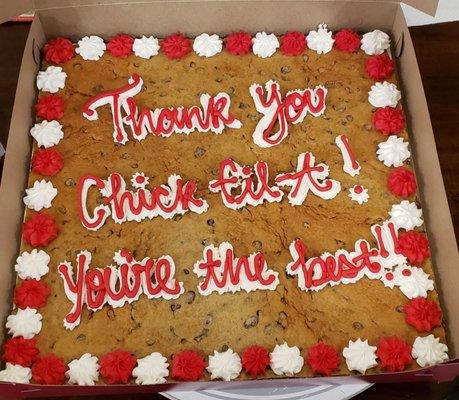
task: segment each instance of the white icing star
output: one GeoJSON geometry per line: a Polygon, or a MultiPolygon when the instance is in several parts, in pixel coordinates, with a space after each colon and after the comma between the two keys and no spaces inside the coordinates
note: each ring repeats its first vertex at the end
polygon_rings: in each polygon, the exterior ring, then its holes
{"type": "Polygon", "coordinates": [[[369,190],[364,188],[360,185],[354,185],[353,187],[349,189],[349,195],[348,195],[351,199],[352,200],[356,202],[360,205],[367,202],[369,198],[368,191],[369,190]],[[359,193],[359,187],[361,191],[359,193]]]}
{"type": "Polygon", "coordinates": [[[142,172],[138,172],[134,174],[131,179],[131,183],[133,187],[139,189],[143,189],[147,186],[149,182],[149,178],[145,176],[146,175],[142,172]]]}
{"type": "Polygon", "coordinates": [[[327,24],[320,24],[317,31],[311,30],[306,38],[307,42],[308,48],[315,51],[319,54],[325,54],[332,50],[334,41],[332,37],[332,32],[327,30],[327,24]]]}
{"type": "Polygon", "coordinates": [[[193,44],[193,49],[199,56],[208,58],[214,56],[222,51],[222,41],[217,34],[209,35],[207,33],[203,33],[195,38],[193,44]]]}
{"type": "Polygon", "coordinates": [[[79,359],[72,360],[68,365],[68,369],[65,375],[69,378],[68,383],[70,384],[85,385],[93,386],[99,378],[99,371],[98,358],[88,353],[84,353],[79,359]]]}
{"type": "Polygon", "coordinates": [[[6,382],[21,383],[25,384],[29,383],[32,377],[31,370],[30,368],[23,367],[19,365],[15,365],[10,363],[6,363],[5,369],[0,371],[0,381],[6,382]]]}
{"type": "Polygon", "coordinates": [[[136,56],[146,59],[150,59],[153,56],[157,55],[159,51],[160,47],[158,39],[157,39],[152,36],[147,37],[143,36],[140,38],[135,38],[133,45],[133,51],[136,56]]]}
{"type": "Polygon", "coordinates": [[[410,152],[408,149],[408,143],[403,141],[403,138],[400,138],[392,134],[386,141],[378,144],[377,157],[379,161],[383,162],[384,165],[388,167],[398,167],[403,165],[404,161],[410,157],[410,152]]]}
{"type": "Polygon", "coordinates": [[[412,352],[412,356],[421,367],[429,366],[434,365],[440,363],[449,359],[447,352],[449,348],[438,340],[440,339],[433,336],[435,335],[431,334],[425,337],[417,337],[413,343],[412,352]]]}
{"type": "Polygon", "coordinates": [[[49,271],[48,265],[50,261],[50,257],[47,253],[42,250],[33,249],[30,253],[28,252],[23,252],[16,260],[15,269],[20,279],[35,279],[39,280],[42,276],[46,275],[49,271]]]}
{"type": "Polygon", "coordinates": [[[356,370],[364,375],[367,370],[377,366],[376,358],[377,358],[376,354],[375,354],[377,347],[368,345],[368,340],[363,341],[359,338],[354,342],[350,339],[348,346],[343,349],[343,356],[345,357],[347,366],[350,371],[356,370]]]}
{"type": "Polygon", "coordinates": [[[50,66],[44,71],[40,71],[37,76],[36,84],[38,89],[45,92],[56,93],[65,86],[65,82],[67,75],[62,69],[61,67],[50,66]]]}
{"type": "Polygon", "coordinates": [[[389,213],[390,217],[390,221],[393,222],[396,228],[402,228],[406,230],[412,230],[413,228],[421,226],[423,224],[422,215],[422,210],[418,208],[414,202],[411,203],[407,200],[403,200],[398,204],[393,205],[389,213]]]}
{"type": "Polygon", "coordinates": [[[47,181],[43,179],[44,180],[39,181],[35,181],[33,187],[26,189],[26,196],[22,199],[27,207],[36,211],[39,211],[44,208],[50,208],[53,200],[57,194],[57,189],[53,187],[52,183],[47,181]]]}
{"type": "Polygon", "coordinates": [[[362,36],[361,43],[361,48],[366,54],[371,55],[378,55],[383,53],[386,49],[390,47],[390,38],[386,33],[379,30],[374,30],[374,31],[366,33],[362,36]]]}
{"type": "Polygon", "coordinates": [[[289,347],[287,343],[285,342],[281,345],[276,344],[275,349],[270,354],[270,364],[271,368],[276,375],[281,375],[292,376],[295,374],[300,372],[302,368],[304,363],[304,359],[300,354],[299,348],[295,346],[289,347]]]}
{"type": "Polygon", "coordinates": [[[401,94],[396,85],[389,82],[385,81],[383,82],[377,82],[371,86],[371,89],[368,93],[368,100],[372,106],[380,108],[383,107],[396,107],[398,102],[401,98],[401,94]]]}
{"type": "Polygon", "coordinates": [[[37,312],[38,311],[34,309],[28,308],[22,309],[18,309],[16,314],[9,315],[7,319],[6,328],[8,329],[8,333],[14,337],[22,336],[26,339],[30,339],[40,332],[42,325],[42,315],[37,312]]]}
{"type": "Polygon", "coordinates": [[[252,49],[254,54],[261,58],[266,58],[272,56],[276,51],[279,46],[279,42],[277,38],[274,34],[268,34],[265,32],[258,32],[252,40],[252,45],[253,43],[252,49]]]}
{"type": "Polygon", "coordinates": [[[420,268],[407,265],[402,265],[395,268],[394,273],[394,278],[395,286],[398,286],[404,295],[409,299],[420,297],[426,298],[428,291],[434,290],[434,285],[433,280],[429,279],[429,275],[427,274],[420,268]]]}
{"type": "Polygon", "coordinates": [[[211,375],[211,380],[217,379],[221,379],[225,381],[229,381],[238,377],[242,369],[241,359],[237,353],[234,353],[232,349],[229,349],[224,352],[220,353],[214,350],[214,355],[209,356],[209,363],[206,369],[211,375]]]}
{"type": "Polygon", "coordinates": [[[40,123],[36,123],[31,129],[30,132],[31,136],[35,139],[39,147],[49,148],[55,145],[57,145],[64,136],[62,129],[62,125],[57,121],[47,121],[45,120],[40,123]]]}
{"type": "Polygon", "coordinates": [[[384,286],[392,289],[395,285],[395,277],[393,273],[394,272],[388,271],[385,274],[384,272],[382,276],[381,277],[381,281],[383,282],[384,286]]]}
{"type": "Polygon", "coordinates": [[[136,384],[148,385],[153,384],[158,384],[165,383],[166,379],[169,374],[168,367],[167,358],[163,357],[160,353],[155,352],[143,358],[137,360],[137,366],[133,370],[132,374],[136,379],[136,384]]]}
{"type": "Polygon", "coordinates": [[[96,61],[100,59],[106,49],[106,46],[102,38],[92,35],[90,36],[86,36],[82,38],[82,39],[78,41],[78,46],[74,51],[81,56],[85,60],[89,60],[96,61]]]}

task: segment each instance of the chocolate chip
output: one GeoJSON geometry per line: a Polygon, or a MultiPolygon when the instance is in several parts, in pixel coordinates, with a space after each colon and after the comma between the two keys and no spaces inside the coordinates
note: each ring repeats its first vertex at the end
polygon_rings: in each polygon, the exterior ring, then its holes
{"type": "Polygon", "coordinates": [[[354,121],[353,120],[353,116],[351,115],[346,115],[346,120],[350,122],[354,121]]]}
{"type": "Polygon", "coordinates": [[[138,163],[133,163],[132,165],[131,163],[131,168],[135,169],[138,168],[138,163]]]}
{"type": "Polygon", "coordinates": [[[170,307],[172,311],[173,312],[174,312],[182,307],[181,306],[179,303],[172,303],[170,307]]]}
{"type": "Polygon", "coordinates": [[[210,243],[211,242],[207,239],[205,239],[201,241],[201,244],[204,246],[208,246],[210,243]]]}
{"type": "Polygon", "coordinates": [[[279,313],[277,322],[284,330],[288,325],[287,317],[288,319],[288,317],[286,313],[282,311],[282,312],[279,313]]]}
{"type": "Polygon", "coordinates": [[[114,320],[115,318],[115,313],[113,309],[109,309],[108,311],[107,309],[107,315],[110,320],[114,320]]]}
{"type": "Polygon", "coordinates": [[[402,313],[404,312],[404,307],[402,305],[398,305],[395,309],[397,312],[402,313]]]}
{"type": "Polygon", "coordinates": [[[258,240],[254,241],[253,240],[252,244],[257,251],[261,251],[262,249],[262,242],[258,240]]]}
{"type": "Polygon", "coordinates": [[[208,336],[208,334],[209,330],[205,328],[204,328],[202,332],[202,333],[197,336],[193,338],[196,342],[198,342],[203,341],[201,340],[208,336]]]}
{"type": "Polygon", "coordinates": [[[364,125],[364,129],[367,131],[372,131],[373,128],[372,125],[367,123],[367,124],[364,125]]]}
{"type": "Polygon", "coordinates": [[[305,228],[309,228],[310,226],[310,224],[306,221],[303,222],[303,227],[305,228]]]}
{"type": "Polygon", "coordinates": [[[190,273],[191,272],[187,269],[183,269],[183,271],[185,275],[189,275],[190,273]]]}
{"type": "Polygon", "coordinates": [[[239,107],[240,109],[244,109],[248,107],[249,106],[245,103],[241,102],[240,104],[239,102],[239,107]]]}
{"type": "Polygon", "coordinates": [[[69,178],[65,181],[65,185],[69,187],[72,187],[76,185],[75,181],[71,178],[69,178]]]}
{"type": "Polygon", "coordinates": [[[285,74],[289,73],[290,71],[291,73],[291,68],[288,66],[284,66],[281,68],[281,72],[285,74]]]}
{"type": "Polygon", "coordinates": [[[73,66],[74,69],[78,70],[82,70],[83,67],[81,63],[74,63],[73,66]]]}
{"type": "Polygon", "coordinates": [[[139,68],[140,66],[140,64],[136,62],[134,62],[133,65],[134,67],[139,68]]]}
{"type": "Polygon", "coordinates": [[[259,118],[258,115],[249,114],[247,117],[251,120],[255,122],[258,121],[259,118]]]}
{"type": "Polygon", "coordinates": [[[58,206],[58,211],[62,214],[66,214],[67,210],[65,206],[60,206],[59,208],[58,206]]]}
{"type": "Polygon", "coordinates": [[[254,327],[259,324],[258,323],[259,319],[258,320],[258,315],[252,315],[245,320],[244,325],[245,328],[248,329],[252,327],[254,327]]]}
{"type": "Polygon", "coordinates": [[[95,86],[92,88],[93,93],[94,92],[99,92],[103,91],[104,88],[103,85],[100,84],[95,86]]]}
{"type": "Polygon", "coordinates": [[[195,150],[194,155],[196,157],[201,157],[205,154],[206,150],[205,149],[201,147],[197,147],[195,150]]]}
{"type": "Polygon", "coordinates": [[[355,322],[352,324],[354,329],[356,330],[360,330],[363,329],[363,325],[359,322],[355,322]]]}
{"type": "Polygon", "coordinates": [[[222,82],[222,78],[217,78],[214,80],[218,83],[221,83],[222,82]]]}
{"type": "Polygon", "coordinates": [[[128,159],[129,158],[129,154],[127,153],[123,153],[121,156],[122,159],[128,159]]]}
{"type": "Polygon", "coordinates": [[[205,323],[206,325],[210,325],[213,321],[213,317],[212,314],[208,314],[205,319],[205,323]]]}
{"type": "Polygon", "coordinates": [[[264,333],[267,335],[269,335],[272,331],[272,325],[270,324],[266,324],[268,325],[265,325],[264,329],[264,333]]]}
{"type": "Polygon", "coordinates": [[[229,348],[229,346],[225,344],[225,345],[222,346],[221,349],[222,352],[226,352],[229,348]]]}
{"type": "Polygon", "coordinates": [[[229,87],[227,91],[228,94],[230,95],[234,94],[235,90],[234,87],[229,87]]]}
{"type": "Polygon", "coordinates": [[[155,344],[155,340],[153,339],[146,339],[145,342],[147,346],[151,346],[155,344]]]}
{"type": "Polygon", "coordinates": [[[194,302],[196,295],[194,291],[187,291],[185,295],[185,300],[187,304],[192,304],[194,302]]]}
{"type": "Polygon", "coordinates": [[[86,339],[86,335],[82,334],[79,334],[76,338],[77,341],[84,341],[86,339]]]}
{"type": "Polygon", "coordinates": [[[196,65],[196,63],[194,62],[190,62],[189,66],[192,68],[194,68],[196,65]]]}
{"type": "Polygon", "coordinates": [[[174,222],[175,220],[176,222],[181,220],[182,219],[182,215],[179,214],[173,217],[174,222]]]}
{"type": "Polygon", "coordinates": [[[216,222],[212,219],[208,219],[207,222],[208,225],[212,227],[214,227],[215,223],[216,222]]]}

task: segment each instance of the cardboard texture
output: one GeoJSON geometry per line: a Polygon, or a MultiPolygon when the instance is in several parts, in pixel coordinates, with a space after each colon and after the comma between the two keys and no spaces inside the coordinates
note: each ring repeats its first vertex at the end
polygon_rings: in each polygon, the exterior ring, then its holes
{"type": "MultiPolygon", "coordinates": [[[[410,131],[414,162],[421,189],[421,195],[426,223],[432,247],[433,259],[437,274],[437,281],[448,326],[448,342],[451,358],[457,358],[459,349],[459,297],[456,289],[459,285],[459,258],[454,232],[443,183],[425,96],[412,42],[400,5],[395,1],[282,1],[282,16],[279,18],[279,1],[177,1],[136,3],[130,1],[114,4],[110,0],[98,5],[97,1],[37,0],[32,3],[40,7],[33,22],[25,48],[18,83],[12,118],[0,193],[0,203],[3,210],[0,232],[0,324],[4,325],[11,303],[11,286],[14,279],[13,267],[19,246],[21,223],[23,212],[22,196],[28,171],[31,143],[29,132],[33,117],[32,106],[35,99],[35,79],[39,66],[39,50],[47,38],[59,35],[75,38],[91,33],[106,37],[119,32],[138,34],[152,32],[159,36],[170,34],[178,26],[189,35],[210,31],[224,35],[234,29],[245,29],[252,32],[263,29],[280,32],[316,26],[318,22],[326,21],[333,30],[348,27],[361,31],[377,28],[391,32],[400,75],[410,131]],[[154,16],[154,26],[151,19],[144,15],[154,16]]],[[[301,385],[305,379],[276,379],[276,380],[221,382],[198,382],[150,386],[128,385],[98,385],[93,387],[20,385],[0,383],[0,396],[33,397],[92,394],[153,392],[167,389],[186,390],[251,387],[271,385],[301,385]]],[[[448,381],[459,375],[459,360],[428,368],[402,373],[386,373],[375,375],[324,378],[309,378],[307,382],[324,383],[332,381],[336,383],[363,380],[374,382],[413,381],[448,381]]],[[[438,1],[413,1],[409,2],[432,11],[438,1]]],[[[10,2],[0,10],[0,18],[19,8],[10,2]]],[[[19,0],[24,8],[31,4],[31,0],[19,0]]]]}

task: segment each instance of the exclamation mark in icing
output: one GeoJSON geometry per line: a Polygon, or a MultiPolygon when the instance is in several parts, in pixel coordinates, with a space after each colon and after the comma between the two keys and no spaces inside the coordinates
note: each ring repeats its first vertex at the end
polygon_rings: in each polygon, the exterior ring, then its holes
{"type": "Polygon", "coordinates": [[[361,167],[359,163],[356,159],[354,154],[350,146],[348,137],[343,134],[337,136],[335,140],[336,144],[340,150],[344,161],[343,170],[347,173],[352,176],[358,175],[360,171],[361,167]]]}

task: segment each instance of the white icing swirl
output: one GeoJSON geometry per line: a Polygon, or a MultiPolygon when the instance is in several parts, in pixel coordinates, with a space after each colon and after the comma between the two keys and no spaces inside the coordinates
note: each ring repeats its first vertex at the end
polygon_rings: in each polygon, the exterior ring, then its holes
{"type": "Polygon", "coordinates": [[[195,38],[193,44],[193,49],[199,56],[208,58],[214,56],[222,51],[222,41],[217,34],[209,35],[207,33],[203,33],[195,38]]]}
{"type": "Polygon", "coordinates": [[[404,142],[403,138],[400,138],[392,134],[386,141],[378,144],[377,157],[379,161],[383,162],[384,165],[388,167],[398,167],[403,165],[404,161],[410,157],[410,152],[408,149],[408,142],[404,142]]]}
{"type": "Polygon", "coordinates": [[[354,185],[353,187],[349,189],[349,193],[348,195],[351,199],[352,200],[356,202],[360,205],[367,202],[369,198],[368,191],[369,190],[362,187],[362,191],[358,194],[355,189],[357,185],[354,185]]]}
{"type": "Polygon", "coordinates": [[[64,88],[67,75],[62,69],[61,67],[50,66],[44,71],[40,71],[37,76],[36,84],[38,89],[46,92],[55,93],[64,88]]]}
{"type": "Polygon", "coordinates": [[[448,352],[448,348],[446,344],[440,342],[441,339],[434,337],[433,333],[425,337],[417,337],[413,343],[412,352],[412,356],[421,367],[424,367],[434,365],[440,363],[449,359],[447,352],[448,352]]]}
{"type": "Polygon", "coordinates": [[[30,339],[40,332],[42,325],[42,315],[37,312],[38,311],[34,309],[28,308],[22,309],[18,309],[16,314],[9,315],[7,319],[6,328],[8,329],[8,333],[14,337],[22,336],[26,339],[30,339]]]}
{"type": "Polygon", "coordinates": [[[78,46],[74,51],[81,56],[85,60],[97,61],[101,58],[103,54],[106,49],[106,46],[102,38],[97,36],[92,35],[90,36],[86,36],[82,38],[82,39],[78,41],[78,46]]]}
{"type": "Polygon", "coordinates": [[[350,371],[354,370],[359,372],[363,375],[369,369],[377,366],[376,356],[375,352],[376,352],[377,347],[368,345],[368,340],[363,341],[359,338],[355,341],[350,340],[348,346],[343,349],[343,356],[345,357],[347,366],[350,371]]]}
{"type": "Polygon", "coordinates": [[[57,121],[47,121],[45,120],[40,123],[37,123],[31,128],[30,133],[32,137],[36,140],[38,146],[48,148],[58,144],[64,135],[62,129],[62,125],[57,121]]]}
{"type": "Polygon", "coordinates": [[[167,358],[162,356],[159,352],[155,352],[143,358],[137,360],[137,365],[133,370],[132,374],[136,379],[136,384],[148,385],[153,384],[158,384],[165,383],[169,373],[168,369],[169,365],[167,362],[167,358]]]}
{"type": "Polygon", "coordinates": [[[30,252],[23,252],[16,260],[15,269],[20,279],[36,279],[38,280],[49,272],[49,268],[48,265],[50,261],[50,257],[45,251],[41,250],[34,249],[30,252]]]}
{"type": "Polygon", "coordinates": [[[379,108],[386,107],[396,107],[398,102],[401,98],[401,94],[396,85],[389,82],[385,81],[383,82],[377,82],[371,86],[371,89],[368,93],[368,100],[372,106],[379,108]]]}
{"type": "Polygon", "coordinates": [[[292,376],[295,374],[300,372],[302,368],[304,363],[304,359],[300,354],[299,348],[295,346],[289,347],[285,341],[282,345],[276,345],[274,350],[270,354],[270,364],[271,368],[276,375],[283,375],[292,376]]]}
{"type": "Polygon", "coordinates": [[[143,188],[144,188],[148,185],[149,181],[149,177],[146,177],[144,173],[142,172],[137,172],[132,176],[131,181],[131,183],[133,187],[138,189],[143,188]]]}
{"type": "Polygon", "coordinates": [[[429,275],[427,274],[420,268],[407,265],[400,265],[394,269],[394,284],[399,287],[403,294],[409,299],[420,297],[427,298],[427,291],[432,291],[434,288],[434,284],[433,280],[429,279],[429,275]]]}
{"type": "Polygon", "coordinates": [[[268,34],[265,32],[258,32],[252,40],[252,48],[254,54],[261,58],[267,58],[273,55],[279,47],[279,42],[277,38],[274,34],[268,34]]]}
{"type": "Polygon", "coordinates": [[[423,224],[422,215],[422,210],[418,208],[414,202],[411,203],[407,200],[402,200],[401,203],[393,205],[389,213],[390,217],[390,221],[393,222],[396,228],[402,228],[406,230],[412,230],[413,228],[421,226],[423,224]]]}
{"type": "Polygon", "coordinates": [[[68,365],[68,370],[66,371],[66,375],[68,379],[68,384],[86,385],[93,386],[99,378],[99,371],[98,358],[88,353],[84,353],[79,359],[72,360],[68,365]]]}
{"type": "Polygon", "coordinates": [[[386,33],[379,30],[374,30],[374,31],[366,33],[362,36],[361,43],[361,48],[366,54],[371,55],[377,55],[381,54],[390,47],[390,38],[386,33]]]}
{"type": "Polygon", "coordinates": [[[133,45],[133,51],[136,56],[146,59],[150,59],[153,56],[158,55],[160,47],[158,39],[151,36],[147,37],[143,35],[141,38],[135,38],[133,45]]]}
{"type": "Polygon", "coordinates": [[[211,380],[217,379],[221,379],[225,381],[229,381],[238,377],[242,369],[241,359],[237,353],[233,352],[232,348],[220,353],[214,350],[214,355],[209,356],[209,363],[206,369],[211,375],[211,380]]]}
{"type": "Polygon", "coordinates": [[[325,54],[331,51],[333,47],[334,40],[332,37],[332,32],[327,30],[327,24],[319,24],[317,31],[311,30],[306,38],[307,42],[308,48],[315,51],[319,54],[325,54]]]}
{"type": "Polygon", "coordinates": [[[19,365],[15,365],[10,363],[6,363],[6,368],[0,371],[0,381],[16,383],[21,383],[25,384],[29,383],[32,377],[31,369],[19,365]]]}
{"type": "Polygon", "coordinates": [[[33,187],[26,189],[26,196],[22,199],[27,207],[36,211],[39,211],[44,208],[50,208],[53,200],[57,194],[57,189],[53,187],[52,183],[47,181],[43,179],[44,180],[39,181],[35,181],[33,187]]]}

